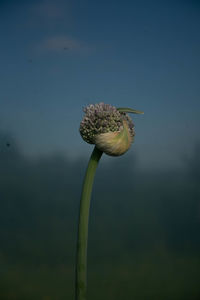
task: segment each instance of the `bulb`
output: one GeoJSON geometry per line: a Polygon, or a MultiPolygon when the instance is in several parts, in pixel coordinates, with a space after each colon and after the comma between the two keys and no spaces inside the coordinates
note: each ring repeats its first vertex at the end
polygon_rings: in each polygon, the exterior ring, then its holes
{"type": "Polygon", "coordinates": [[[94,105],[90,105],[84,108],[85,116],[81,122],[79,131],[82,137],[86,142],[91,144],[95,144],[98,149],[111,156],[119,156],[125,153],[130,147],[134,139],[135,134],[134,127],[132,120],[125,112],[117,110],[117,108],[108,104],[100,103],[94,105]]]}

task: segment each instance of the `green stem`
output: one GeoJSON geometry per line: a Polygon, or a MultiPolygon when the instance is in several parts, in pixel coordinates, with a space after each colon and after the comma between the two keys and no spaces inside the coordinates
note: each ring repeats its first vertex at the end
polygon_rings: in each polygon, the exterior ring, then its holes
{"type": "Polygon", "coordinates": [[[86,172],[83,184],[81,199],[80,204],[79,220],[78,233],[77,250],[76,259],[76,267],[75,290],[75,300],[86,300],[87,276],[87,251],[88,229],[88,224],[90,205],[90,201],[93,183],[96,169],[99,161],[103,153],[96,147],[95,147],[90,158],[86,172]]]}

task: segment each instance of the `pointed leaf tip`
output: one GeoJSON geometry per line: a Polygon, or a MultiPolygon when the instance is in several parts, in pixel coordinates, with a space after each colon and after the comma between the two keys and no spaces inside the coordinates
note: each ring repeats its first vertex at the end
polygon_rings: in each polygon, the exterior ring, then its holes
{"type": "Polygon", "coordinates": [[[144,112],[136,110],[129,108],[119,107],[121,108],[117,108],[118,111],[128,113],[140,114],[144,114],[144,112]]]}

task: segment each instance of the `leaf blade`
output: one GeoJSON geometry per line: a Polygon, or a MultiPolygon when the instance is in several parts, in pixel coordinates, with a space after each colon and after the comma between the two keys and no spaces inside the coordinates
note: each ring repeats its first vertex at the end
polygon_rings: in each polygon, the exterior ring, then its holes
{"type": "Polygon", "coordinates": [[[117,108],[118,111],[128,113],[140,114],[144,114],[144,112],[137,110],[136,110],[129,108],[119,107],[121,108],[117,108]]]}

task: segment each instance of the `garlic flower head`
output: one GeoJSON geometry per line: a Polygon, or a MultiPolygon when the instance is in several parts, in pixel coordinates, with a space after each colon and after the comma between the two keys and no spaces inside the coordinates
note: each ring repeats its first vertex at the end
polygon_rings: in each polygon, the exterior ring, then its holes
{"type": "Polygon", "coordinates": [[[134,126],[131,118],[124,112],[119,110],[115,107],[101,102],[101,103],[93,105],[92,104],[84,108],[85,115],[83,119],[80,124],[80,128],[79,130],[82,137],[86,142],[91,144],[95,144],[98,149],[102,151],[111,156],[119,156],[125,153],[130,147],[135,135],[134,126]]]}

